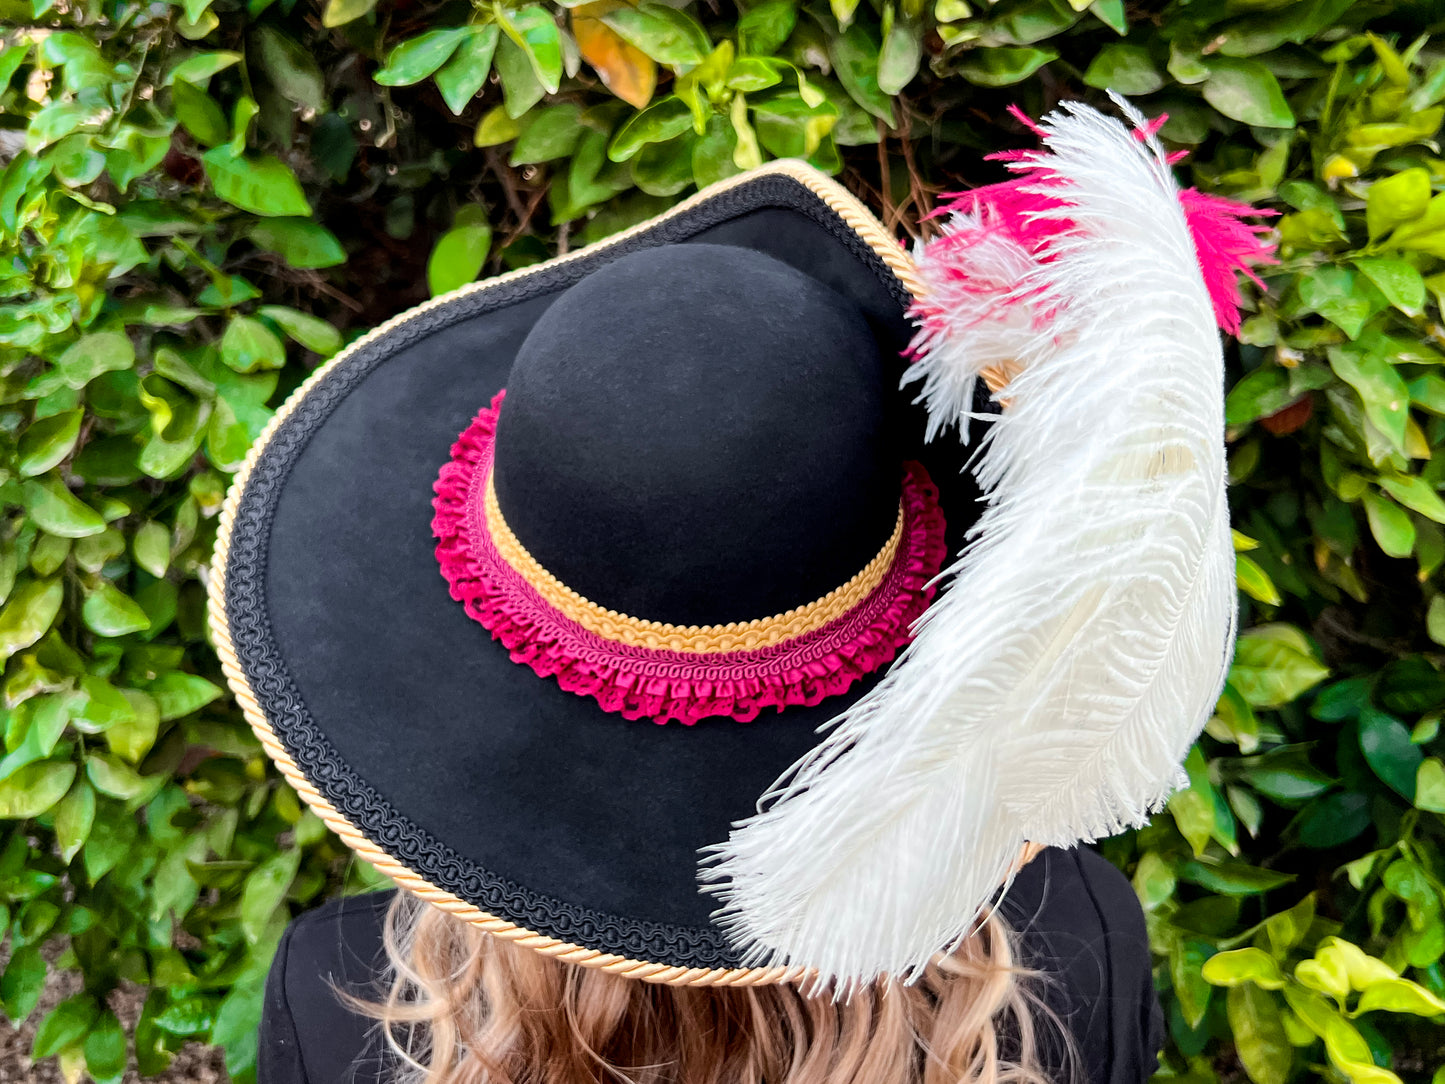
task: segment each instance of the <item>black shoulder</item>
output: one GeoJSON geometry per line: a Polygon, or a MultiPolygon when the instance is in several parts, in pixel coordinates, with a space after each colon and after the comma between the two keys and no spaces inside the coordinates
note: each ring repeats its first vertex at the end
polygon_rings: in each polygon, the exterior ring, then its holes
{"type": "Polygon", "coordinates": [[[258,1061],[258,1084],[372,1084],[381,1080],[391,1057],[378,1022],[356,1013],[336,996],[334,985],[374,1002],[384,999],[386,990],[383,980],[387,964],[381,933],[385,915],[395,889],[330,899],[293,919],[287,926],[268,975],[261,1027],[261,1048],[258,1061]]]}
{"type": "Polygon", "coordinates": [[[1056,1014],[1074,1040],[1079,1084],[1138,1084],[1154,1073],[1163,1036],[1163,1020],[1152,978],[1152,962],[1143,910],[1127,877],[1093,849],[1082,845],[1070,849],[1048,848],[1020,872],[999,910],[1001,915],[1016,933],[1020,964],[1038,972],[1032,984],[1049,1012],[1056,1014]]]}

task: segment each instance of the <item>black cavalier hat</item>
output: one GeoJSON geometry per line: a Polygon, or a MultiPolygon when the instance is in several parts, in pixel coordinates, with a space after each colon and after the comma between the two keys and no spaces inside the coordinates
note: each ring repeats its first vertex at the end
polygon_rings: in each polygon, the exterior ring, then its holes
{"type": "MultiPolygon", "coordinates": [[[[925,270],[843,186],[802,161],[786,158],[717,183],[652,219],[582,249],[453,291],[389,320],[322,366],[282,407],[235,479],[222,518],[211,582],[213,634],[229,681],[267,752],[307,803],[355,850],[402,886],[466,921],[565,960],[651,981],[697,984],[778,982],[805,972],[848,979],[916,966],[966,932],[988,895],[970,881],[943,927],[918,928],[918,869],[966,864],[981,835],[925,802],[941,748],[969,757],[964,700],[1007,727],[983,689],[1000,675],[934,666],[961,681],[909,716],[951,727],[910,743],[905,726],[827,815],[876,838],[848,802],[924,815],[902,838],[924,849],[903,868],[868,872],[855,841],[797,834],[806,817],[758,850],[745,834],[775,782],[825,768],[843,780],[850,756],[830,746],[825,724],[886,708],[926,638],[960,614],[977,626],[1002,617],[993,605],[969,615],[936,582],[987,506],[964,462],[971,409],[996,421],[1060,394],[1015,376],[1005,412],[960,375],[948,392],[966,399],[941,418],[938,363],[909,352],[918,313],[936,333],[948,311],[921,306],[925,270]],[[833,913],[841,891],[844,909],[870,908],[880,931],[834,951],[810,939],[820,923],[845,938],[858,917],[833,913]],[[780,894],[746,895],[793,860],[800,872],[780,894]],[[900,389],[910,364],[929,381],[922,403],[900,389]],[[924,440],[943,423],[957,423],[962,439],[924,440]]],[[[1133,753],[1133,789],[1082,780],[1081,801],[1136,821],[1175,784],[1178,763],[1213,702],[1219,650],[1233,630],[1218,607],[1203,615],[1208,673],[1181,691],[1187,714],[1133,753]]],[[[1181,485],[1212,499],[1220,440],[1208,378],[1219,348],[1193,249],[1182,273],[1189,318],[1159,332],[1163,359],[1198,346],[1200,314],[1208,321],[1198,462],[1155,498],[1178,508],[1181,485]]],[[[1069,834],[1020,814],[976,865],[988,891],[1010,874],[1024,840],[1069,834]]],[[[1081,618],[1069,585],[1055,602],[1074,614],[1070,635],[1126,635],[1081,618]]],[[[1216,524],[1192,536],[1212,575],[1219,560],[1216,524]]],[[[1097,830],[1098,816],[1076,814],[1067,843],[1097,830]]],[[[1049,367],[1022,348],[1013,358],[983,357],[974,373],[1004,360],[1049,367]]],[[[1144,170],[1156,159],[1111,120],[1144,170]]],[[[1040,690],[1069,675],[1035,666],[1040,690]]],[[[1140,392],[1103,389],[1123,411],[1140,392]]],[[[1046,319],[1062,328],[1068,307],[1052,303],[1046,319]]],[[[982,784],[964,804],[993,801],[982,784]]],[[[1085,191],[1067,205],[1083,221],[1085,191]]],[[[1059,263],[1036,244],[1034,264],[1059,263]]],[[[1018,648],[1005,624],[999,650],[1018,648]]],[[[1098,409],[1085,387],[1077,409],[1098,409]]]]}

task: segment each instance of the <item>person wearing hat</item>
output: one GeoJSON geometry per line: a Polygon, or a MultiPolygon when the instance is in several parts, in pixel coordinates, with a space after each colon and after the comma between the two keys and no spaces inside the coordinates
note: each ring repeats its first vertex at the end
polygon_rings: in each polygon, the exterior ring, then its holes
{"type": "Polygon", "coordinates": [[[1084,843],[1144,822],[1180,783],[1182,761],[1217,699],[1233,646],[1236,604],[1223,463],[1221,327],[1238,327],[1237,271],[1269,258],[1245,207],[1176,187],[1153,125],[1119,100],[1132,125],[1072,102],[1035,125],[1042,149],[1012,157],[1017,179],[953,197],[942,233],[909,254],[844,187],[801,160],[784,158],[711,185],[662,214],[582,249],[451,292],[390,319],[323,366],[283,405],[234,480],[221,520],[211,582],[212,628],[227,678],[267,753],[313,811],[399,888],[327,902],[288,925],[266,983],[258,1084],[347,1081],[695,1084],[919,1084],[948,1081],[1142,1082],[1155,1070],[1164,1034],[1142,910],[1126,878],[1084,843]]]}

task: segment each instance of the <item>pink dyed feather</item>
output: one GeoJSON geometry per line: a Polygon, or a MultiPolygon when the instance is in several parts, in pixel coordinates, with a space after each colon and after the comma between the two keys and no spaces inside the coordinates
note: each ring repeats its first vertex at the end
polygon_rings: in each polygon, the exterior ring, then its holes
{"type": "MultiPolygon", "coordinates": [[[[945,199],[925,218],[958,213],[946,231],[926,244],[931,274],[952,280],[952,291],[968,288],[968,250],[990,233],[1001,233],[1039,259],[1047,259],[1045,241],[1075,227],[1069,220],[1042,216],[1037,212],[1059,208],[1065,201],[1029,189],[1058,183],[1046,151],[1013,150],[990,154],[988,159],[1006,161],[1025,175],[1016,179],[961,192],[940,193],[945,199]]],[[[1195,246],[1197,257],[1219,327],[1232,335],[1239,331],[1242,296],[1237,277],[1242,272],[1263,291],[1264,284],[1254,267],[1279,262],[1273,254],[1274,245],[1263,238],[1271,227],[1244,221],[1247,216],[1272,216],[1278,212],[1190,189],[1180,190],[1180,200],[1195,246]]],[[[1005,283],[979,282],[977,293],[998,296],[1007,292],[1005,283]]],[[[1142,139],[1154,134],[1168,117],[1162,114],[1134,133],[1142,139]]],[[[1008,111],[1035,134],[1042,130],[1016,106],[1008,111]]],[[[1170,159],[1171,163],[1186,153],[1176,152],[1170,159]]],[[[932,324],[941,323],[935,313],[932,324]]]]}
{"type": "Polygon", "coordinates": [[[1190,188],[1180,191],[1180,198],[1219,326],[1229,334],[1237,334],[1240,327],[1239,309],[1242,298],[1237,276],[1241,271],[1263,291],[1265,285],[1253,267],[1278,262],[1272,244],[1261,237],[1271,229],[1266,225],[1245,223],[1244,217],[1250,215],[1277,215],[1273,209],[1257,209],[1248,204],[1205,193],[1190,188]]]}

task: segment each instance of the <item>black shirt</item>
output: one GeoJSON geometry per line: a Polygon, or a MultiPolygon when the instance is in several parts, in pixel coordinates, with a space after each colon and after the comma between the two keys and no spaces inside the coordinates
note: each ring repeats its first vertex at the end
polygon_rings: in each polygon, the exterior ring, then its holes
{"type": "MultiPolygon", "coordinates": [[[[1164,1037],[1163,1019],[1152,981],[1151,962],[1142,910],[1127,878],[1087,846],[1068,850],[1046,849],[1019,873],[1003,904],[1002,915],[1021,938],[1022,964],[1042,970],[1049,976],[1038,992],[1066,1023],[1084,1063],[1079,1084],[1141,1084],[1153,1074],[1164,1037]]],[[[285,930],[267,978],[261,1025],[257,1084],[381,1084],[394,1060],[376,1021],[353,1013],[339,1002],[324,979],[329,975],[345,988],[375,1001],[385,997],[380,977],[387,962],[381,940],[382,919],[395,890],[333,899],[294,919],[285,930]]],[[[1064,1080],[1061,1061],[1050,1060],[1059,1079],[1064,1080]]],[[[1054,1041],[1049,1058],[1059,1058],[1060,1042],[1054,1041]]]]}

